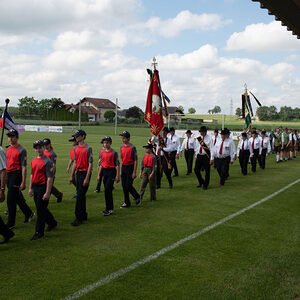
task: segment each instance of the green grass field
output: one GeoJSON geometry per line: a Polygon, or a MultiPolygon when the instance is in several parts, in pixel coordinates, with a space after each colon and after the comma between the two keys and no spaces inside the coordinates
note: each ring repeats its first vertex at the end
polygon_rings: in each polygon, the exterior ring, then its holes
{"type": "MultiPolygon", "coordinates": [[[[95,194],[96,178],[96,161],[87,198],[88,223],[75,228],[69,224],[74,218],[74,187],[67,184],[68,176],[65,171],[69,157],[70,146],[68,140],[70,133],[55,134],[23,133],[20,142],[28,150],[28,160],[34,157],[32,142],[39,138],[49,137],[58,156],[55,186],[64,193],[63,202],[59,204],[52,197],[49,206],[59,224],[56,230],[47,234],[43,240],[29,241],[34,232],[35,219],[31,224],[23,224],[23,214],[18,212],[14,238],[8,244],[0,246],[0,299],[61,299],[96,281],[149,255],[275,192],[300,177],[300,158],[276,165],[274,156],[268,156],[266,170],[258,169],[257,173],[242,178],[237,160],[230,168],[230,178],[223,188],[219,188],[217,172],[212,168],[209,190],[196,189],[197,181],[195,175],[185,177],[186,169],[183,157],[178,162],[180,176],[174,179],[174,189],[169,190],[165,176],[162,180],[162,188],[157,193],[158,202],[149,202],[149,191],[146,192],[141,206],[123,210],[118,208],[123,202],[121,183],[116,184],[114,192],[115,214],[109,217],[103,217],[101,212],[104,207],[104,193],[95,194]]],[[[83,299],[268,299],[297,299],[300,295],[300,227],[299,216],[300,182],[267,201],[158,258],[85,295],[83,299]]],[[[115,136],[113,127],[87,127],[87,142],[93,149],[95,162],[100,148],[100,139],[106,135],[112,135],[113,147],[119,152],[121,137],[115,136]]],[[[149,129],[137,129],[131,128],[132,143],[138,147],[139,167],[143,152],[142,146],[149,137],[149,129]]],[[[6,220],[4,213],[7,204],[0,204],[0,214],[6,220]]],[[[30,206],[34,208],[33,200],[27,196],[27,188],[26,197],[30,206]]],[[[140,182],[138,178],[134,184],[138,189],[140,182]]],[[[120,133],[125,128],[119,128],[120,133]]]]}

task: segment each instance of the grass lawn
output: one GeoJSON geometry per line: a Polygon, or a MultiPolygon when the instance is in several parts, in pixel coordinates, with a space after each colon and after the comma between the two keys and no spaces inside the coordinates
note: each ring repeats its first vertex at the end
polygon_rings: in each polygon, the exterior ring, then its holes
{"type": "MultiPolygon", "coordinates": [[[[44,240],[28,241],[34,232],[34,222],[24,225],[22,212],[17,212],[16,236],[7,244],[0,247],[0,299],[61,299],[92,283],[201,229],[269,195],[299,178],[300,158],[284,163],[276,164],[274,156],[268,157],[266,169],[242,178],[240,170],[237,160],[230,168],[230,178],[223,188],[219,188],[217,172],[212,168],[209,190],[196,189],[197,181],[195,175],[185,176],[186,170],[183,157],[178,162],[180,176],[174,179],[174,189],[169,190],[165,176],[162,180],[162,188],[157,193],[158,202],[148,202],[150,193],[147,189],[141,206],[124,210],[118,209],[123,202],[121,183],[116,184],[114,192],[115,214],[104,218],[101,213],[104,207],[104,193],[95,194],[96,178],[96,162],[100,146],[100,139],[106,135],[112,135],[113,147],[119,152],[121,137],[114,137],[114,127],[87,127],[87,143],[93,148],[95,168],[87,196],[88,223],[76,228],[69,225],[74,218],[74,187],[67,184],[68,176],[65,171],[69,158],[70,145],[67,141],[71,133],[54,134],[24,133],[19,142],[27,149],[29,162],[34,156],[32,142],[39,138],[50,137],[58,157],[55,186],[64,193],[63,203],[58,203],[51,197],[49,207],[59,223],[57,230],[46,234],[44,240]]],[[[168,253],[85,295],[82,299],[295,299],[300,296],[300,226],[299,217],[300,182],[264,203],[168,253]]],[[[140,165],[144,145],[149,137],[149,129],[131,128],[132,141],[137,147],[140,165]]],[[[3,213],[7,204],[0,204],[0,214],[6,220],[3,213]]],[[[34,208],[33,200],[27,196],[28,188],[25,195],[30,206],[34,208]]],[[[138,178],[134,184],[138,190],[140,182],[138,178]]],[[[119,133],[126,128],[119,128],[119,133]]]]}

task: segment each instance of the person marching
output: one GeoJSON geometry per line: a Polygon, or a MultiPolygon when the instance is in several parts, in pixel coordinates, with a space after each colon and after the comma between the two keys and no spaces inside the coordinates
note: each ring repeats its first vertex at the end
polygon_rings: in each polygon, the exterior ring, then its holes
{"type": "MultiPolygon", "coordinates": [[[[97,180],[97,185],[95,190],[94,192],[96,193],[100,193],[101,186],[103,179],[103,172],[100,174],[100,178],[98,182],[97,180]]],[[[100,142],[102,146],[102,147],[99,153],[99,158],[98,162],[97,171],[98,173],[100,166],[100,157],[102,152],[106,150],[105,149],[103,145],[103,140],[100,141],[102,142],[100,142]]]]}
{"type": "MultiPolygon", "coordinates": [[[[77,143],[75,137],[71,137],[73,138],[69,139],[69,142],[71,142],[73,147],[70,151],[70,159],[67,167],[66,172],[69,173],[70,169],[72,166],[74,162],[74,154],[75,146],[77,146],[77,143]]],[[[76,189],[76,176],[75,172],[74,172],[72,180],[72,183],[75,187],[76,189]]],[[[78,198],[77,197],[77,195],[75,195],[71,198],[74,199],[78,198]]]]}
{"type": "Polygon", "coordinates": [[[19,135],[18,130],[10,129],[7,134],[10,145],[6,151],[7,163],[7,184],[8,190],[7,197],[8,215],[8,219],[7,226],[12,229],[15,225],[16,213],[16,205],[18,205],[25,216],[24,224],[25,223],[31,222],[35,214],[29,207],[26,203],[21,191],[25,190],[26,186],[26,176],[27,154],[25,149],[18,143],[19,135]]]}
{"type": "Polygon", "coordinates": [[[261,142],[257,135],[257,133],[256,131],[252,131],[252,136],[249,140],[249,142],[251,146],[250,158],[251,162],[251,168],[253,173],[257,172],[256,171],[257,160],[261,154],[262,149],[261,146],[261,142]]]}
{"type": "Polygon", "coordinates": [[[130,143],[130,133],[127,131],[123,131],[120,135],[122,139],[123,144],[120,149],[121,161],[122,166],[121,171],[121,179],[124,196],[124,202],[120,208],[127,208],[131,206],[130,198],[129,197],[129,192],[135,200],[137,206],[139,206],[141,203],[140,195],[138,194],[136,190],[133,186],[133,182],[136,177],[137,163],[138,160],[137,155],[136,147],[130,143]]]}
{"type": "Polygon", "coordinates": [[[174,127],[171,127],[169,133],[170,131],[170,135],[169,139],[170,139],[173,146],[173,150],[170,153],[170,162],[172,167],[171,170],[171,174],[174,168],[174,173],[173,177],[177,177],[179,176],[178,171],[176,160],[177,159],[179,158],[180,148],[180,139],[176,134],[175,136],[175,131],[174,127]]]}
{"type": "Polygon", "coordinates": [[[107,136],[103,139],[103,145],[106,151],[101,152],[100,157],[100,166],[97,177],[97,181],[99,181],[101,173],[103,173],[103,180],[105,191],[105,198],[106,208],[102,212],[104,216],[108,216],[112,214],[114,209],[113,196],[113,189],[114,181],[119,182],[120,180],[120,166],[117,152],[111,148],[112,141],[111,137],[107,136]]]}
{"type": "Polygon", "coordinates": [[[184,155],[187,167],[187,171],[186,175],[188,175],[192,173],[192,169],[194,156],[194,152],[195,140],[193,136],[192,138],[192,134],[191,130],[187,130],[186,132],[186,136],[183,142],[182,143],[180,150],[180,156],[182,156],[182,152],[184,149],[184,155]]]}
{"type": "Polygon", "coordinates": [[[77,196],[75,209],[75,213],[76,219],[70,224],[73,226],[77,226],[82,225],[83,221],[87,221],[86,202],[86,193],[88,189],[91,175],[92,171],[93,159],[92,152],[92,148],[85,143],[86,132],[80,129],[75,132],[73,136],[78,144],[74,150],[74,161],[69,181],[69,184],[72,184],[73,177],[76,170],[76,179],[77,187],[76,185],[77,196]]]}
{"type": "Polygon", "coordinates": [[[283,160],[280,160],[281,148],[281,135],[280,128],[277,128],[276,131],[277,132],[273,134],[273,146],[274,152],[276,156],[276,163],[278,163],[283,160]]]}
{"type": "MultiPolygon", "coordinates": [[[[213,142],[213,146],[214,148],[217,143],[221,138],[220,138],[218,129],[215,129],[214,132],[213,142]]],[[[213,166],[216,170],[216,163],[214,163],[213,166]]]]}
{"type": "Polygon", "coordinates": [[[269,137],[266,136],[266,131],[261,131],[260,141],[261,147],[261,154],[258,159],[259,165],[261,169],[265,169],[266,156],[267,154],[269,155],[271,151],[270,141],[269,137]]]}
{"type": "Polygon", "coordinates": [[[195,150],[196,160],[194,170],[198,180],[198,184],[197,186],[198,188],[203,187],[203,190],[207,190],[209,184],[210,178],[210,169],[211,167],[210,162],[210,158],[211,152],[213,148],[213,143],[212,138],[208,135],[207,134],[207,130],[206,126],[202,126],[199,131],[201,135],[197,138],[198,142],[196,142],[195,150]],[[205,173],[205,179],[203,179],[201,175],[201,170],[204,169],[205,173]]]}
{"type": "Polygon", "coordinates": [[[44,153],[51,161],[53,165],[53,174],[54,174],[52,187],[51,192],[57,199],[57,203],[63,202],[62,201],[63,193],[58,190],[54,185],[55,176],[56,170],[56,162],[57,156],[53,149],[52,145],[51,144],[51,140],[47,138],[46,137],[43,141],[44,145],[44,153]]]}
{"type": "Polygon", "coordinates": [[[250,155],[250,151],[251,147],[247,138],[247,133],[245,132],[243,132],[237,148],[237,156],[239,159],[242,175],[245,176],[247,175],[248,163],[250,155]]]}
{"type": "Polygon", "coordinates": [[[291,152],[291,158],[292,156],[295,160],[297,156],[298,146],[299,141],[298,136],[296,128],[293,132],[293,136],[294,142],[293,148],[291,152]]]}
{"type": "Polygon", "coordinates": [[[282,152],[282,160],[283,158],[283,154],[284,156],[284,161],[288,161],[289,153],[288,145],[289,141],[289,137],[288,128],[284,128],[286,129],[283,131],[281,136],[282,138],[281,143],[282,141],[282,148],[281,146],[282,152]]]}
{"type": "Polygon", "coordinates": [[[148,183],[149,181],[150,191],[150,201],[156,201],[156,180],[155,176],[157,167],[157,158],[155,154],[153,152],[153,146],[151,143],[144,146],[145,150],[145,155],[142,160],[140,173],[138,178],[142,179],[139,193],[141,198],[143,198],[144,193],[148,183]]]}
{"type": "MultiPolygon", "coordinates": [[[[5,201],[5,187],[7,179],[7,173],[6,169],[7,161],[5,153],[2,147],[0,145],[0,203],[5,201]]],[[[14,235],[14,232],[10,229],[6,225],[0,215],[0,233],[3,237],[3,238],[0,242],[0,244],[4,244],[8,242],[14,235]]]]}
{"type": "Polygon", "coordinates": [[[289,160],[292,160],[294,155],[294,150],[297,140],[297,138],[292,129],[289,129],[289,141],[288,146],[289,156],[289,160]]]}
{"type": "Polygon", "coordinates": [[[33,143],[33,147],[37,155],[38,156],[31,161],[31,167],[32,171],[30,177],[29,192],[28,191],[30,197],[34,196],[34,201],[36,206],[37,212],[37,219],[35,229],[35,233],[30,240],[37,240],[44,237],[45,224],[49,224],[45,232],[53,231],[52,230],[57,227],[57,222],[48,208],[49,200],[51,192],[53,181],[54,175],[53,168],[53,164],[51,160],[44,154],[44,144],[42,140],[38,140],[33,143]]]}
{"type": "Polygon", "coordinates": [[[214,158],[216,159],[217,169],[218,173],[220,177],[220,182],[219,186],[224,186],[227,176],[230,162],[233,163],[234,161],[234,155],[235,151],[234,146],[231,140],[228,136],[229,132],[229,131],[225,129],[221,131],[221,138],[215,146],[211,154],[211,159],[210,163],[213,164],[214,162],[214,158]]]}

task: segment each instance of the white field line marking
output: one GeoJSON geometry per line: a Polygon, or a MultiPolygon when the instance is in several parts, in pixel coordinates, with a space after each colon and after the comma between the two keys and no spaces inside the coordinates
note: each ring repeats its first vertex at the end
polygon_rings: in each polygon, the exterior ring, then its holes
{"type": "Polygon", "coordinates": [[[82,296],[105,284],[106,284],[119,277],[135,269],[140,266],[145,264],[150,261],[154,260],[159,257],[172,250],[173,250],[186,242],[194,239],[207,232],[228,221],[259,205],[268,200],[272,198],[294,185],[300,182],[300,178],[277,191],[266,197],[226,217],[204,228],[199,231],[188,236],[178,241],[173,244],[158,251],[142,259],[135,262],[128,266],[106,276],[98,281],[91,284],[64,298],[64,300],[70,300],[77,299],[82,296]]]}

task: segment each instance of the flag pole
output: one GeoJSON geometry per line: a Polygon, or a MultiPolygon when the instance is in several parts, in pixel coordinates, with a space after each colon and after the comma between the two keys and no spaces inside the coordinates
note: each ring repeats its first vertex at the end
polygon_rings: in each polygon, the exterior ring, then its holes
{"type": "Polygon", "coordinates": [[[4,133],[6,118],[6,114],[8,105],[10,101],[7,97],[7,99],[5,101],[6,104],[3,115],[3,125],[1,139],[1,144],[0,144],[2,148],[3,141],[4,133]]]}
{"type": "Polygon", "coordinates": [[[118,98],[116,98],[115,111],[115,135],[117,135],[117,129],[118,119],[117,121],[118,115],[118,109],[117,111],[118,105],[118,98]]]}

